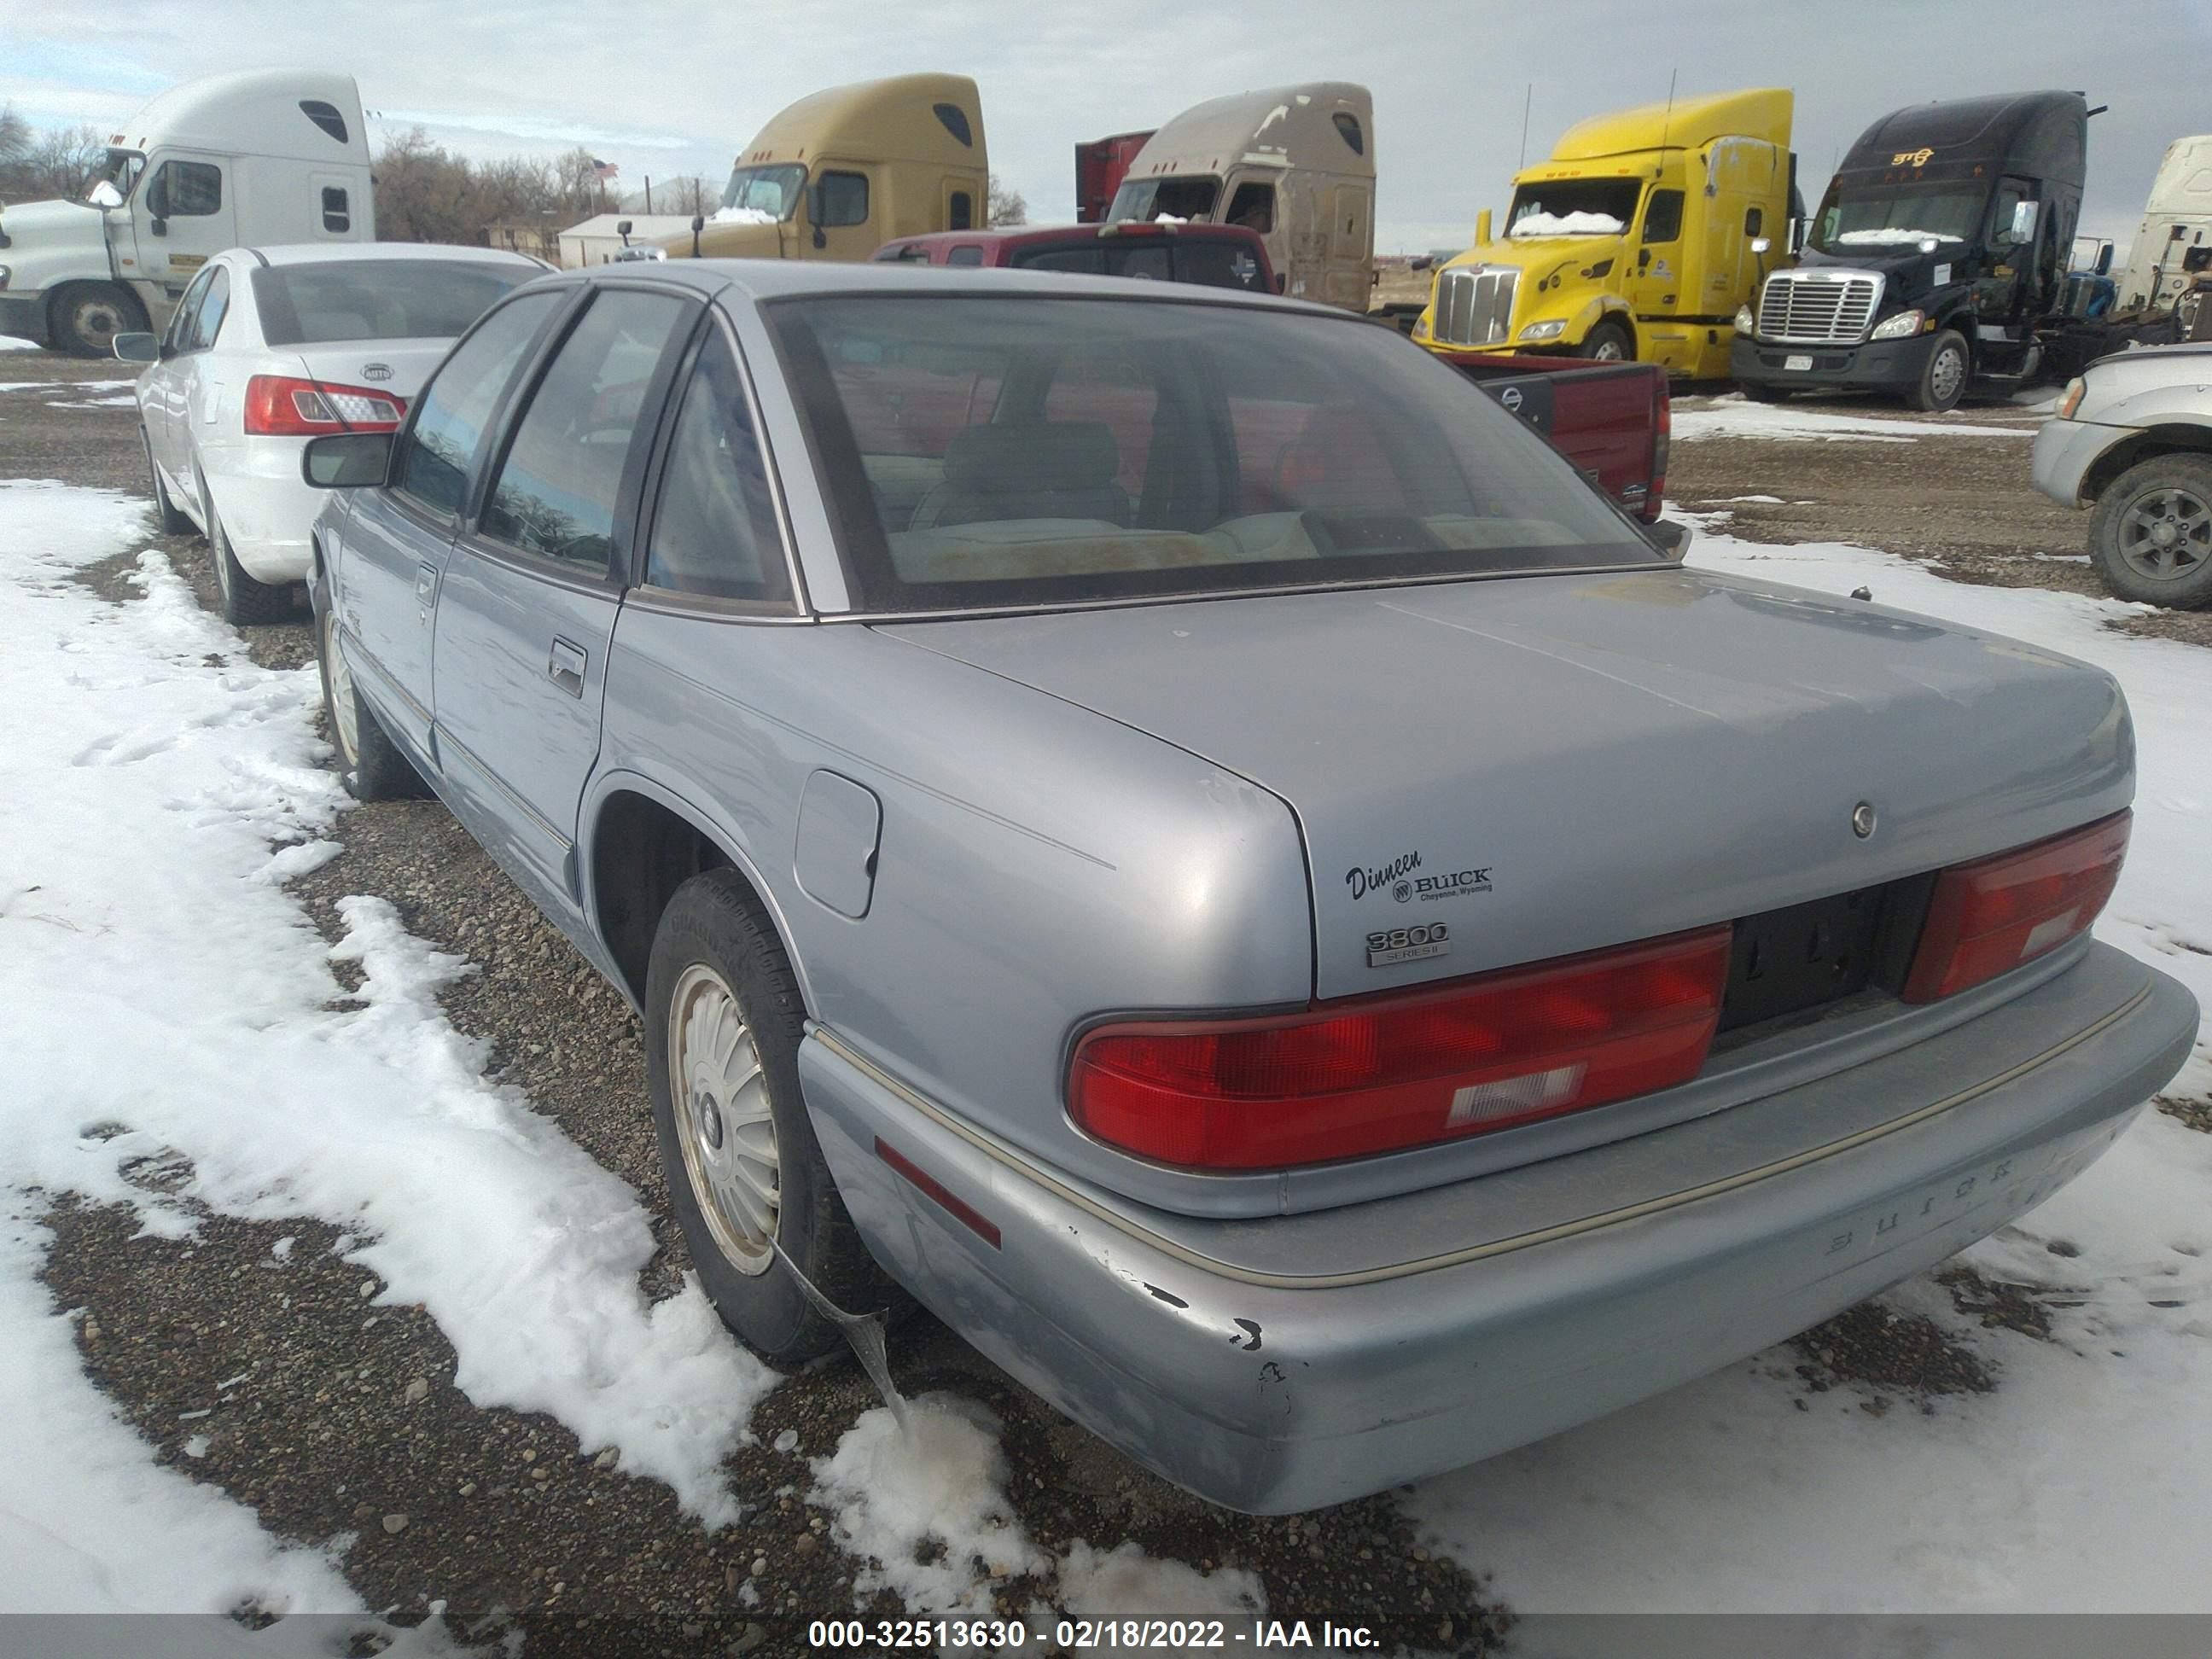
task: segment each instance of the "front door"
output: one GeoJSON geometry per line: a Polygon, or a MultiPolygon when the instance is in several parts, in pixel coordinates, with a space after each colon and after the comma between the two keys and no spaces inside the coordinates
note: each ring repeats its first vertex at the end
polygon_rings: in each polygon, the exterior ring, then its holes
{"type": "Polygon", "coordinates": [[[1634,267],[1625,285],[1626,298],[1637,319],[1637,357],[1680,368],[1686,347],[1686,331],[1673,320],[1694,311],[1683,304],[1688,251],[1683,237],[1685,192],[1679,188],[1658,187],[1648,191],[1636,231],[1634,267]]]}
{"type": "Polygon", "coordinates": [[[521,404],[471,526],[459,539],[445,571],[436,607],[434,680],[438,749],[450,804],[548,915],[573,921],[580,903],[573,849],[580,798],[597,757],[607,648],[625,584],[645,453],[672,369],[675,343],[697,313],[696,301],[666,292],[611,285],[599,288],[521,404]]]}
{"type": "Polygon", "coordinates": [[[799,253],[803,258],[856,262],[867,260],[884,238],[878,234],[884,188],[878,167],[826,161],[810,177],[804,205],[799,253]]]}
{"type": "Polygon", "coordinates": [[[419,398],[411,423],[400,434],[386,486],[359,491],[343,528],[337,595],[343,649],[378,713],[404,747],[419,757],[430,757],[433,616],[450,544],[484,444],[509,383],[529,346],[567,295],[556,292],[520,295],[495,311],[454,350],[419,398]]]}
{"type": "Polygon", "coordinates": [[[211,257],[237,245],[234,170],[229,158],[211,153],[165,149],[150,157],[147,174],[131,197],[131,210],[138,277],[174,298],[211,257]]]}

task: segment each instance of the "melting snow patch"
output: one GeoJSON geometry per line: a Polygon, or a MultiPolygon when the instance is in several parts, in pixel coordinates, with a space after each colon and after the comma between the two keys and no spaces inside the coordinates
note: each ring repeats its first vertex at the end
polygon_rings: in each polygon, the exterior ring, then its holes
{"type": "Polygon", "coordinates": [[[1224,1568],[1207,1575],[1180,1562],[1148,1556],[1135,1541],[1125,1541],[1110,1551],[1103,1552],[1080,1540],[1073,1545],[1059,1569],[1060,1610],[1077,1617],[1119,1615],[1134,1612],[1165,1617],[1234,1618],[1266,1613],[1266,1592],[1256,1575],[1243,1570],[1224,1568]]]}
{"type": "Polygon", "coordinates": [[[1981,425],[1938,418],[1854,416],[1784,404],[1760,404],[1734,393],[1715,398],[1707,408],[1676,408],[1672,414],[1673,434],[1676,441],[1723,437],[1791,441],[1843,441],[1907,443],[1929,435],[2032,438],[2032,427],[1981,425]]]}
{"type": "Polygon", "coordinates": [[[710,223],[772,224],[779,222],[775,215],[757,208],[734,206],[720,208],[709,218],[710,223]]]}
{"type": "Polygon", "coordinates": [[[1626,228],[1623,220],[1601,213],[1575,211],[1562,215],[1539,212],[1526,215],[1514,222],[1508,234],[1516,240],[1561,236],[1618,235],[1626,228]]]}

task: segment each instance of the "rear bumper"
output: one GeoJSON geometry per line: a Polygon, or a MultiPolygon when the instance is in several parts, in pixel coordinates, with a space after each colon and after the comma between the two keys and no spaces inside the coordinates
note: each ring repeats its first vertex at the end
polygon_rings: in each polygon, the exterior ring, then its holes
{"type": "Polygon", "coordinates": [[[2045,421],[2034,437],[2030,464],[2033,483],[2039,492],[2068,507],[2088,506],[2083,493],[2083,481],[2094,463],[2118,444],[2136,434],[2136,429],[2053,417],[2045,421]]]}
{"type": "MultiPolygon", "coordinates": [[[[2187,1056],[2197,1026],[2194,1000],[2173,981],[2100,946],[2080,964],[2022,996],[2051,1045],[2027,1055],[1991,1053],[1979,1020],[1770,1101],[1788,1112],[1819,1113],[1824,1093],[1840,1087],[1897,1103],[1900,1122],[1774,1166],[1731,1171],[1729,1112],[1660,1133],[1710,1137],[1715,1180],[1693,1189],[1645,1194],[1607,1181],[1608,1147],[1575,1155],[1581,1206],[1471,1254],[1305,1280],[1232,1266],[1237,1230],[1298,1230],[1312,1217],[1223,1224],[1218,1256],[1154,1229],[1133,1206],[1105,1216],[1097,1198],[996,1154],[818,1031],[802,1048],[801,1074],[818,1136],[853,1216],[876,1255],[946,1322],[1051,1402],[1152,1469],[1215,1503],[1262,1514],[1308,1510],[1482,1459],[1626,1405],[1755,1352],[1958,1252],[2035,1205],[2099,1157],[2187,1056]],[[878,1146],[886,1143],[999,1231],[995,1245],[893,1170],[878,1146]]],[[[1449,1245],[1432,1237],[1392,1241],[1389,1200],[1372,1205],[1380,1243],[1417,1255],[1449,1245]]],[[[1469,1215],[1480,1218],[1482,1180],[1467,1182],[1469,1215]]]]}
{"type": "Polygon", "coordinates": [[[271,584],[303,580],[310,570],[310,530],[327,495],[307,484],[301,471],[305,438],[253,438],[219,451],[203,452],[202,459],[216,510],[240,568],[257,580],[271,584]]]}
{"type": "Polygon", "coordinates": [[[1937,337],[1924,334],[1900,340],[1869,342],[1855,346],[1778,344],[1737,335],[1730,346],[1730,375],[1736,381],[1778,387],[1896,390],[1917,385],[1937,337]],[[1784,366],[1791,357],[1810,358],[1811,368],[1794,370],[1784,366]]]}

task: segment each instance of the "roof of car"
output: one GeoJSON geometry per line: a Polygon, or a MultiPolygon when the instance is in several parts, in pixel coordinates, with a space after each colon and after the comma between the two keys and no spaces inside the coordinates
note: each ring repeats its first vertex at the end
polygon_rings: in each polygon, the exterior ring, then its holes
{"type": "Polygon", "coordinates": [[[409,242],[351,242],[280,245],[258,245],[236,251],[252,253],[268,264],[299,264],[326,262],[396,259],[451,259],[475,262],[489,260],[510,262],[544,270],[545,263],[526,255],[488,246],[409,242]]]}
{"type": "Polygon", "coordinates": [[[757,302],[796,295],[881,295],[912,291],[928,294],[1034,295],[1043,297],[1091,296],[1263,307],[1345,319],[1352,315],[1340,308],[1203,284],[1170,283],[1010,267],[952,266],[883,261],[843,262],[797,259],[682,259],[599,265],[539,278],[540,283],[622,282],[676,283],[710,295],[727,291],[757,302]]]}

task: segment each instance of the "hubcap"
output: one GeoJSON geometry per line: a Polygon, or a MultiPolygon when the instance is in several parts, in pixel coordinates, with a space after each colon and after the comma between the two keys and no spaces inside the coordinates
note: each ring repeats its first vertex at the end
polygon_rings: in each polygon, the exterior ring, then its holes
{"type": "Polygon", "coordinates": [[[1616,339],[1609,337],[1599,343],[1593,353],[1593,361],[1608,362],[1621,361],[1625,356],[1622,349],[1616,339]]]}
{"type": "Polygon", "coordinates": [[[79,304],[72,312],[72,325],[76,332],[89,344],[104,350],[112,350],[113,339],[124,328],[122,318],[115,305],[104,301],[94,300],[79,304]]]}
{"type": "Polygon", "coordinates": [[[668,1030],[669,1084],[687,1181],[717,1247],[731,1266],[750,1275],[763,1273],[770,1264],[781,1203],[781,1176],[776,1133],[759,1052],[734,995],[718,972],[703,963],[694,963],[680,975],[670,1006],[668,1030]]]}
{"type": "Polygon", "coordinates": [[[1937,401],[1947,403],[1959,392],[1965,377],[1965,361],[1962,354],[1954,348],[1948,347],[1938,354],[1930,368],[1930,388],[1937,401]]]}
{"type": "Polygon", "coordinates": [[[330,689],[331,725],[343,764],[348,770],[358,764],[358,712],[354,698],[349,670],[340,646],[337,617],[333,611],[324,617],[321,647],[330,689]]]}
{"type": "Polygon", "coordinates": [[[2126,564],[2136,573],[2152,580],[2172,581],[2188,578],[2201,570],[2212,556],[2212,505],[2190,490],[2169,487],[2148,492],[2126,507],[2118,526],[2118,550],[2126,564]]]}

